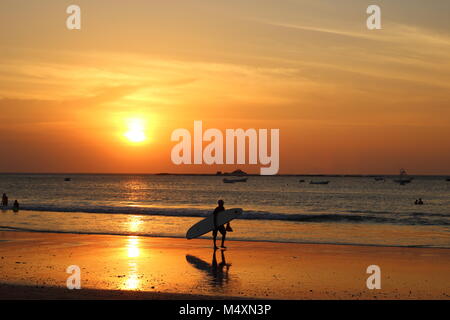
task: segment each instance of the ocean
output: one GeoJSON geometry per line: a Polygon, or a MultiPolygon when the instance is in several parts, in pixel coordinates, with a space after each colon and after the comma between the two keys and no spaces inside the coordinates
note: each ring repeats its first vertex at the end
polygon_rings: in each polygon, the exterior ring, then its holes
{"type": "MultiPolygon", "coordinates": [[[[16,213],[9,209],[0,211],[0,230],[148,236],[184,238],[188,227],[213,212],[218,199],[224,199],[226,208],[241,207],[244,211],[242,216],[232,222],[234,232],[227,234],[227,239],[234,240],[387,246],[402,246],[450,248],[450,183],[442,176],[416,176],[411,183],[403,185],[394,182],[395,177],[386,177],[385,181],[375,181],[374,177],[306,176],[249,176],[246,183],[225,184],[220,176],[182,175],[30,174],[0,174],[0,192],[8,194],[10,207],[15,199],[19,201],[21,210],[16,213]],[[325,180],[331,181],[326,185],[308,184],[312,181],[325,180]],[[425,205],[415,205],[413,201],[421,197],[425,205]],[[72,181],[63,181],[69,176],[72,181]]],[[[212,237],[208,233],[204,238],[212,237]]]]}

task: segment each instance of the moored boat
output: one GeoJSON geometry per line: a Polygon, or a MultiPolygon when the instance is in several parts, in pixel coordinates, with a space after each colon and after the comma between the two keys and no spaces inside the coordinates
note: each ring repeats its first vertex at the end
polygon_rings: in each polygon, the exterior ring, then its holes
{"type": "Polygon", "coordinates": [[[310,184],[324,185],[329,184],[330,181],[310,181],[310,184]]]}
{"type": "Polygon", "coordinates": [[[230,183],[243,182],[247,182],[247,179],[249,178],[242,178],[232,179],[224,178],[223,181],[225,183],[230,183]]]}
{"type": "Polygon", "coordinates": [[[412,178],[408,178],[407,175],[406,171],[405,169],[401,169],[399,179],[394,179],[394,182],[401,184],[399,185],[404,185],[409,184],[412,180],[412,178]]]}

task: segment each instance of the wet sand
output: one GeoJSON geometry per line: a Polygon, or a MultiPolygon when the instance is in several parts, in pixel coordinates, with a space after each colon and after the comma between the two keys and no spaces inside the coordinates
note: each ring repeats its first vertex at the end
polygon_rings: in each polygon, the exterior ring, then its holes
{"type": "Polygon", "coordinates": [[[296,299],[450,299],[450,249],[382,247],[229,241],[227,251],[214,251],[211,246],[212,242],[204,239],[190,240],[171,238],[151,238],[147,237],[37,233],[0,231],[0,299],[184,299],[241,298],[296,299]],[[368,265],[378,265],[381,269],[381,290],[369,290],[366,286],[368,265]],[[81,290],[70,290],[66,288],[66,280],[70,275],[65,270],[73,264],[81,268],[81,290]]]}

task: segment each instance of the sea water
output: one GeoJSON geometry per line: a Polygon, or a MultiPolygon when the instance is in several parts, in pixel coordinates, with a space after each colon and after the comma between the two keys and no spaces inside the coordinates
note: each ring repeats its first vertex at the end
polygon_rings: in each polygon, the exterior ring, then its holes
{"type": "Polygon", "coordinates": [[[417,246],[450,248],[450,183],[440,176],[418,176],[409,184],[403,186],[394,182],[395,177],[386,177],[386,181],[377,181],[372,177],[352,177],[258,176],[249,176],[246,183],[224,184],[221,176],[181,175],[142,175],[34,174],[2,174],[0,178],[0,193],[7,193],[10,204],[8,210],[0,211],[0,228],[4,230],[98,234],[184,237],[187,230],[192,224],[213,212],[218,199],[224,199],[226,208],[239,207],[244,209],[244,215],[232,222],[233,232],[228,234],[226,238],[234,240],[396,246],[417,246]],[[16,198],[20,204],[21,210],[16,214],[10,208],[16,198]],[[328,185],[308,184],[312,180],[330,180],[328,185]],[[413,201],[421,197],[425,205],[415,205],[413,201]],[[63,181],[69,176],[72,181],[63,181]]]}

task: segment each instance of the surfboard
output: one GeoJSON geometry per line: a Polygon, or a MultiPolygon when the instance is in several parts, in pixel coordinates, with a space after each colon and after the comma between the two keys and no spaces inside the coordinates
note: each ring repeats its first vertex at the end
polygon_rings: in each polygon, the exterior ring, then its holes
{"type": "MultiPolygon", "coordinates": [[[[213,213],[211,215],[195,224],[187,231],[186,236],[187,239],[191,239],[199,237],[209,232],[214,230],[213,213]]],[[[233,209],[228,209],[221,212],[217,215],[217,226],[223,225],[229,222],[239,216],[244,211],[240,208],[231,208],[233,209]]]]}

